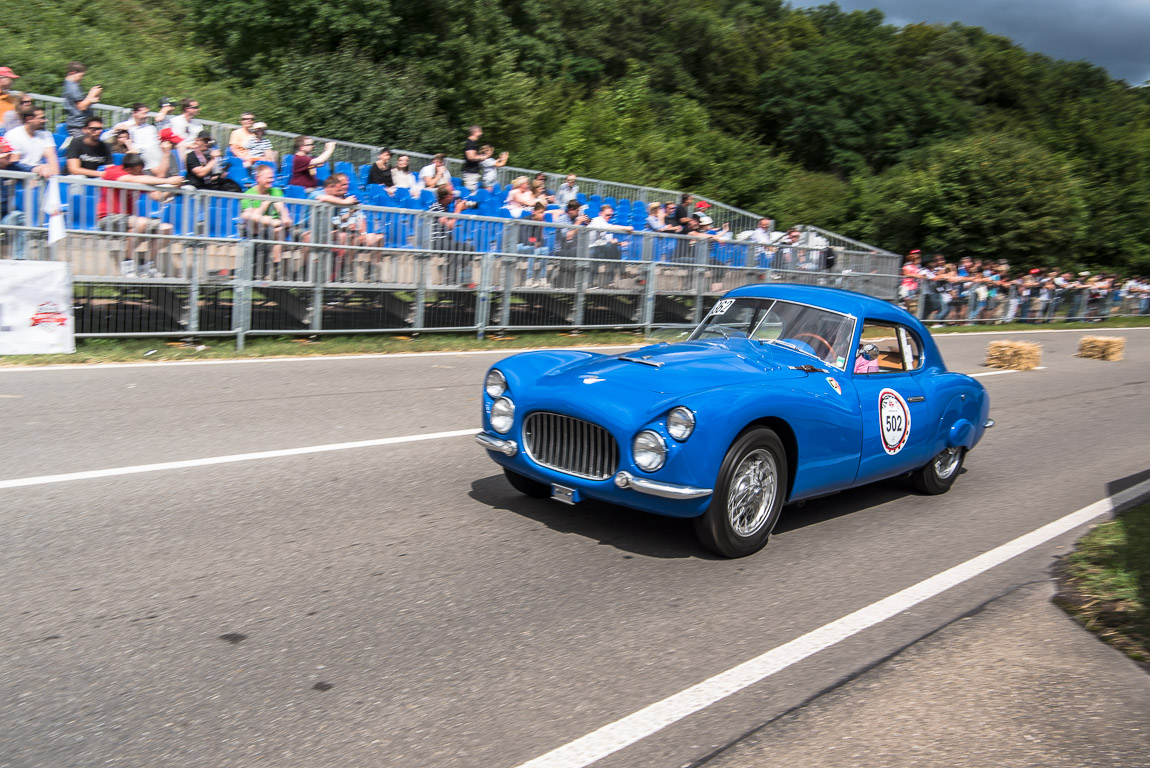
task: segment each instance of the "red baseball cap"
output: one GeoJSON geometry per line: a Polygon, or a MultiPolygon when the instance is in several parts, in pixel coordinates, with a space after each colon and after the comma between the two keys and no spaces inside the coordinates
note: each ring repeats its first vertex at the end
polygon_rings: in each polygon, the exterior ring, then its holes
{"type": "Polygon", "coordinates": [[[921,254],[921,250],[919,249],[913,249],[911,250],[910,250],[908,255],[917,255],[921,254]]]}
{"type": "Polygon", "coordinates": [[[696,210],[705,210],[713,206],[705,200],[701,200],[695,206],[696,210]]]}
{"type": "Polygon", "coordinates": [[[19,78],[9,67],[0,67],[0,77],[19,78]]]}
{"type": "Polygon", "coordinates": [[[159,135],[160,141],[169,141],[175,144],[179,144],[183,141],[171,128],[164,128],[159,135]]]}

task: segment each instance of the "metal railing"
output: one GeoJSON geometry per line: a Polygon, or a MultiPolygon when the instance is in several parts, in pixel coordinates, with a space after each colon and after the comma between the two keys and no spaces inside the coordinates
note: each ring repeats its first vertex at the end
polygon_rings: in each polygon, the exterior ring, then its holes
{"type": "MultiPolygon", "coordinates": [[[[646,205],[655,202],[679,201],[683,192],[583,177],[576,177],[580,192],[588,196],[597,195],[603,198],[626,199],[646,205]]],[[[711,207],[707,211],[717,223],[728,223],[734,232],[753,230],[763,216],[718,201],[696,195],[696,199],[707,202],[711,207]]],[[[374,162],[378,156],[379,146],[315,137],[319,143],[334,142],[336,146],[331,161],[336,162],[349,162],[358,167],[374,162]]],[[[45,108],[48,127],[54,127],[65,120],[64,101],[61,97],[32,94],[37,103],[45,108]]],[[[268,130],[264,133],[275,149],[279,162],[295,151],[294,141],[299,134],[268,130]]],[[[129,118],[130,108],[97,103],[92,107],[108,127],[129,118]]],[[[207,120],[197,120],[206,128],[221,147],[227,147],[231,133],[239,125],[207,120]]],[[[497,183],[505,188],[514,177],[525,176],[532,178],[541,171],[507,165],[497,170],[497,183]]],[[[422,166],[431,163],[433,155],[392,148],[393,161],[405,154],[412,160],[412,172],[416,174],[422,166]]],[[[545,172],[548,189],[555,190],[566,177],[565,173],[545,172]]],[[[462,158],[446,158],[446,164],[453,177],[461,177],[462,158]]]]}
{"type": "Polygon", "coordinates": [[[968,281],[936,280],[924,277],[903,278],[898,302],[930,326],[1018,323],[1040,324],[1062,322],[1091,322],[1119,316],[1150,316],[1150,285],[1139,283],[1114,285],[1105,283],[1085,284],[1075,282],[1062,285],[1044,285],[1023,280],[990,281],[974,279],[968,281]]]}
{"type": "Polygon", "coordinates": [[[72,176],[58,178],[68,236],[49,245],[42,205],[48,182],[32,174],[0,172],[0,257],[69,261],[76,283],[77,332],[81,336],[228,334],[242,342],[245,335],[443,330],[490,332],[512,329],[633,328],[698,321],[716,297],[737,286],[768,281],[838,286],[895,301],[899,278],[892,263],[879,253],[825,245],[761,246],[751,242],[622,230],[613,232],[547,222],[367,205],[335,206],[306,199],[118,183],[72,176]]]}

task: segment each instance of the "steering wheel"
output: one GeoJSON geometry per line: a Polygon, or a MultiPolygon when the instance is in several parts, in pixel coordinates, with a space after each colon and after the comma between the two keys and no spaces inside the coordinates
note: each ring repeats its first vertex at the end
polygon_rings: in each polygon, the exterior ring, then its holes
{"type": "Polygon", "coordinates": [[[819,354],[820,359],[825,359],[833,358],[834,354],[834,348],[826,339],[812,332],[801,332],[796,334],[791,338],[798,339],[808,338],[819,342],[826,347],[826,354],[819,354]]]}

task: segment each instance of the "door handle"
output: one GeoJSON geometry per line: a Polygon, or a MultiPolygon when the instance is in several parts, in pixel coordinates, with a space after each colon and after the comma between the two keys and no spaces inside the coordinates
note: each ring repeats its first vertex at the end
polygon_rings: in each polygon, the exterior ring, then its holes
{"type": "Polygon", "coordinates": [[[907,398],[908,403],[922,402],[926,401],[924,396],[915,396],[907,398]]]}

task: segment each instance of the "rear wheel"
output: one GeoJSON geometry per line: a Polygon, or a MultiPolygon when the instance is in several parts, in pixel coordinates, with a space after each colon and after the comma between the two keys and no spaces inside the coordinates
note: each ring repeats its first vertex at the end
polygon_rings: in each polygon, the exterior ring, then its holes
{"type": "Polygon", "coordinates": [[[960,447],[945,449],[938,454],[927,464],[911,473],[911,480],[914,487],[921,492],[932,495],[942,494],[948,491],[953,484],[959,473],[964,459],[965,449],[960,447]]]}
{"type": "Polygon", "coordinates": [[[768,428],[755,428],[744,433],[732,444],[721,465],[718,482],[707,511],[694,521],[696,533],[703,546],[719,555],[732,558],[746,556],[758,551],[765,545],[778,519],[785,499],[788,468],[785,450],[777,435],[768,428]]]}
{"type": "Polygon", "coordinates": [[[546,484],[538,482],[505,468],[504,469],[505,475],[510,484],[517,490],[526,495],[537,498],[549,498],[551,495],[551,488],[546,484]]]}

